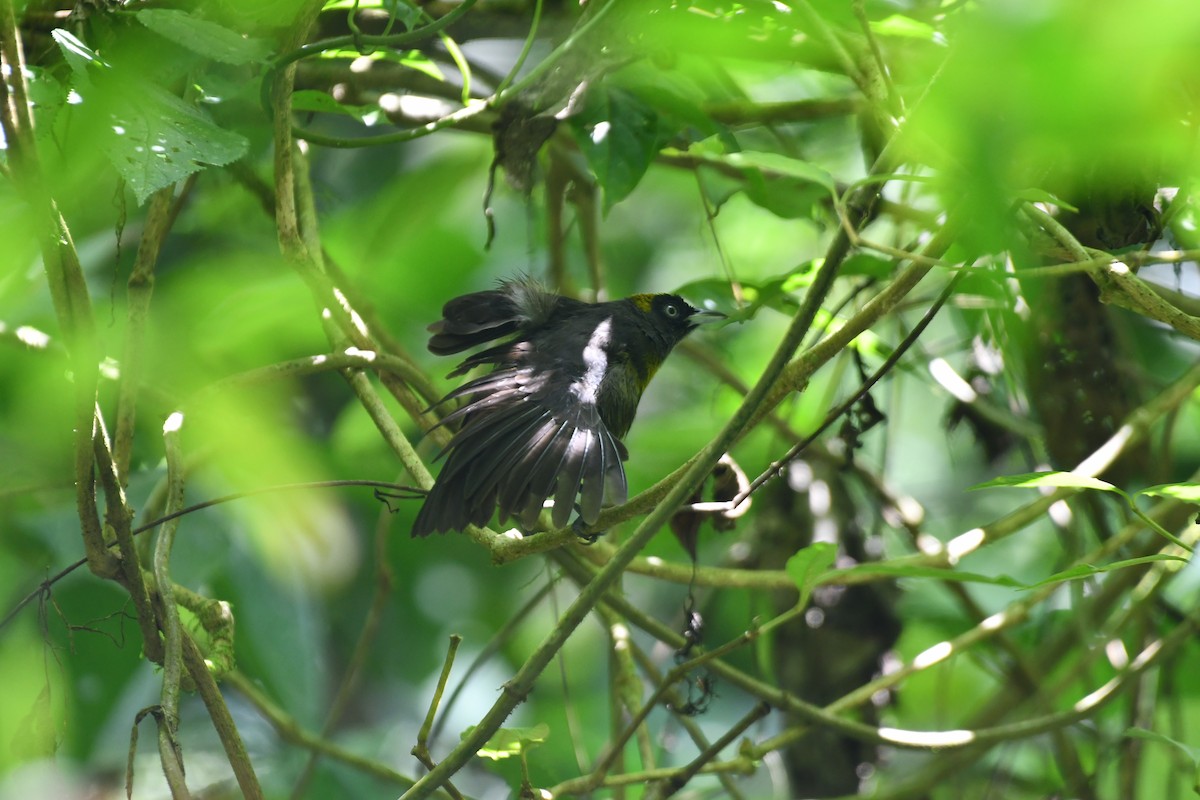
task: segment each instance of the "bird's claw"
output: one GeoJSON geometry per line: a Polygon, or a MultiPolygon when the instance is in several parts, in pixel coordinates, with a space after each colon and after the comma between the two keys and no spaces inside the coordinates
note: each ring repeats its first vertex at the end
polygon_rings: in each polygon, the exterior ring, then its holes
{"type": "Polygon", "coordinates": [[[593,545],[606,531],[604,530],[594,531],[590,530],[588,526],[581,517],[577,517],[572,524],[572,531],[581,541],[584,545],[593,545]]]}

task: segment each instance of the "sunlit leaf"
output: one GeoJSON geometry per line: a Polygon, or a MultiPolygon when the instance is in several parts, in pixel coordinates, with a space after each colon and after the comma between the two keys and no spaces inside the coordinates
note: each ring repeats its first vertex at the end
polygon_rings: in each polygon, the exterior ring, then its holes
{"type": "Polygon", "coordinates": [[[1000,477],[969,487],[969,490],[1004,487],[1027,488],[1068,488],[1091,489],[1114,492],[1123,494],[1122,490],[1110,483],[1093,477],[1067,472],[1034,472],[1000,477]]]}
{"type": "MultiPolygon", "coordinates": [[[[495,760],[499,760],[518,755],[546,741],[549,735],[549,726],[543,722],[530,728],[500,728],[477,753],[478,756],[495,760]]],[[[463,731],[462,738],[466,738],[474,729],[474,725],[463,731]]]]}
{"type": "Polygon", "coordinates": [[[874,20],[870,22],[870,28],[875,35],[913,38],[933,42],[942,43],[944,40],[940,33],[936,31],[934,27],[926,23],[905,15],[895,14],[880,20],[874,20]]]}
{"type": "Polygon", "coordinates": [[[1200,503],[1200,483],[1180,483],[1176,484],[1166,484],[1154,486],[1138,491],[1137,494],[1152,496],[1169,497],[1188,502],[1200,503]]]}
{"type": "Polygon", "coordinates": [[[1182,557],[1164,554],[1156,554],[1147,556],[1119,561],[1100,566],[1078,565],[1050,576],[1033,584],[1029,584],[1024,588],[1035,588],[1056,583],[1090,577],[1095,575],[1125,568],[1163,561],[1171,561],[1183,563],[1187,563],[1187,559],[1182,557]]]}

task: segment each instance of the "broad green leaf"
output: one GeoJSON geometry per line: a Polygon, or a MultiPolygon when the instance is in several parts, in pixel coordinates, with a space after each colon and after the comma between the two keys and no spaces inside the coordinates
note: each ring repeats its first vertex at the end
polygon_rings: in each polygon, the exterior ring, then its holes
{"type": "Polygon", "coordinates": [[[220,128],[204,113],[154,84],[145,83],[139,86],[125,84],[118,95],[121,102],[114,106],[112,135],[104,137],[101,146],[141,203],[156,191],[183,179],[209,165],[219,166],[231,163],[245,155],[248,141],[240,135],[220,128]]]}
{"type": "Polygon", "coordinates": [[[86,78],[88,65],[95,64],[105,67],[110,66],[90,48],[70,32],[62,28],[51,31],[51,36],[63,52],[64,58],[75,74],[86,78]]]}
{"type": "Polygon", "coordinates": [[[1031,488],[1068,488],[1091,489],[1114,492],[1124,494],[1122,490],[1110,483],[1093,477],[1075,474],[1070,472],[1035,472],[1001,477],[969,487],[969,490],[1002,487],[1031,488]]]}
{"type": "Polygon", "coordinates": [[[731,286],[729,280],[715,278],[694,281],[677,288],[674,292],[701,308],[727,312],[733,301],[731,286]]]}
{"type": "Polygon", "coordinates": [[[94,52],[67,31],[55,30],[52,35],[63,51],[76,76],[76,88],[87,108],[94,103],[107,118],[107,123],[100,127],[99,145],[141,204],[154,192],[183,179],[209,165],[225,165],[243,157],[248,147],[248,141],[240,135],[220,128],[203,112],[141,76],[124,72],[97,58],[94,52]]]}
{"type": "Polygon", "coordinates": [[[1193,793],[1200,795],[1200,749],[1152,730],[1141,728],[1128,728],[1124,733],[1125,737],[1141,739],[1165,745],[1173,749],[1189,761],[1194,772],[1192,789],[1193,793]]]}
{"type": "Polygon", "coordinates": [[[836,194],[836,184],[829,172],[809,162],[775,153],[758,151],[744,151],[726,155],[722,160],[735,167],[754,169],[769,173],[794,178],[817,185],[828,191],[831,195],[836,194]]]}
{"type": "Polygon", "coordinates": [[[1200,503],[1200,484],[1196,483],[1161,484],[1140,490],[1137,494],[1152,496],[1169,497],[1188,502],[1200,503]]]}
{"type": "Polygon", "coordinates": [[[1200,749],[1149,729],[1130,727],[1124,733],[1125,737],[1157,742],[1174,748],[1192,762],[1193,766],[1200,768],[1200,749]]]}
{"type": "Polygon", "coordinates": [[[756,170],[746,172],[743,181],[743,189],[747,198],[756,205],[783,219],[812,219],[816,216],[816,209],[828,196],[827,191],[820,185],[811,181],[794,177],[764,174],[756,170]]]}
{"type": "Polygon", "coordinates": [[[604,202],[606,210],[630,194],[640,181],[657,152],[659,141],[659,120],[655,111],[631,94],[621,89],[600,89],[594,91],[582,110],[570,118],[570,128],[593,173],[604,192],[604,202]]]}
{"type": "Polygon", "coordinates": [[[349,105],[340,103],[326,92],[315,90],[299,90],[293,93],[292,107],[298,111],[306,111],[341,114],[362,120],[367,115],[379,112],[379,107],[372,105],[349,105]]]}
{"type": "Polygon", "coordinates": [[[150,8],[140,10],[135,14],[138,21],[161,36],[213,60],[230,64],[243,64],[264,61],[271,52],[271,45],[264,40],[246,36],[216,23],[198,17],[188,12],[178,10],[150,8]]]}
{"type": "Polygon", "coordinates": [[[797,605],[803,607],[807,605],[812,591],[818,584],[820,578],[827,573],[836,560],[837,546],[828,542],[817,542],[796,552],[786,563],[785,570],[796,584],[800,594],[797,605]]]}
{"type": "MultiPolygon", "coordinates": [[[[499,760],[518,755],[545,741],[549,734],[549,727],[543,722],[531,728],[500,728],[476,754],[481,757],[499,760]]],[[[474,725],[463,731],[462,738],[466,738],[474,729],[474,725]]]]}

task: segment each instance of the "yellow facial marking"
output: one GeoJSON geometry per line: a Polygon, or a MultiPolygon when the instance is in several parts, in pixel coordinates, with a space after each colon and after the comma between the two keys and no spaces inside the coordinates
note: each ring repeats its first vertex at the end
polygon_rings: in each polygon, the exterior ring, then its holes
{"type": "Polygon", "coordinates": [[[638,309],[645,313],[650,313],[654,296],[653,294],[642,293],[633,295],[629,298],[638,309]]]}

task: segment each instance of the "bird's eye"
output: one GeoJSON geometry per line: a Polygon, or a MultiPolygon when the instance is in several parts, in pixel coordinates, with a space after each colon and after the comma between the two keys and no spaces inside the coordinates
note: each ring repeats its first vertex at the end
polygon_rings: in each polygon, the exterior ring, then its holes
{"type": "Polygon", "coordinates": [[[681,312],[678,306],[672,303],[664,306],[664,314],[669,318],[675,318],[679,316],[681,312]]]}

